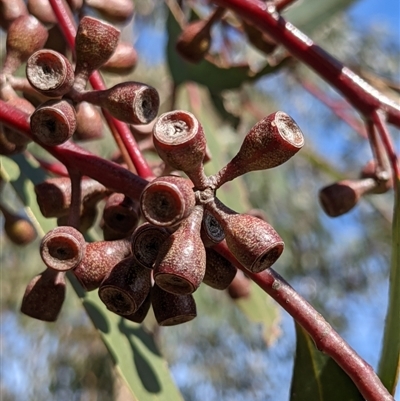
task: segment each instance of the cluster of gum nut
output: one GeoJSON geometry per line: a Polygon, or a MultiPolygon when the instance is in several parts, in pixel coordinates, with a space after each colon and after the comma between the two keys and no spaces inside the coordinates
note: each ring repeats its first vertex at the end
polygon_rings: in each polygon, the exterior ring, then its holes
{"type": "MultiPolygon", "coordinates": [[[[236,276],[236,267],[212,248],[224,240],[237,262],[253,273],[258,273],[270,267],[280,256],[284,247],[284,242],[269,223],[252,215],[237,213],[226,206],[217,198],[216,191],[225,183],[250,171],[274,168],[285,162],[301,149],[305,141],[299,127],[286,113],[278,111],[259,121],[247,134],[237,155],[215,175],[205,176],[203,163],[206,153],[206,140],[202,126],[192,113],[180,110],[162,114],[155,122],[153,130],[154,146],[162,160],[173,169],[184,172],[188,178],[175,175],[157,177],[149,183],[134,202],[122,194],[115,194],[89,179],[82,179],[82,210],[91,210],[99,199],[109,196],[103,217],[108,230],[107,240],[87,243],[79,230],[67,225],[62,225],[47,233],[41,241],[40,254],[47,268],[30,282],[26,290],[21,307],[22,313],[46,321],[54,321],[58,315],[65,297],[65,273],[71,271],[87,291],[98,289],[99,296],[109,310],[136,322],[143,321],[151,305],[158,323],[167,326],[186,322],[196,317],[196,306],[192,295],[203,282],[217,289],[226,289],[236,276]],[[137,226],[141,217],[146,221],[137,226]]],[[[85,91],[89,76],[110,58],[119,39],[119,32],[111,25],[90,17],[84,17],[80,23],[76,38],[76,62],[75,69],[62,54],[49,50],[37,50],[27,61],[27,77],[32,87],[44,95],[55,98],[40,105],[31,116],[31,131],[37,142],[47,146],[60,145],[71,138],[76,128],[76,105],[83,101],[102,107],[114,117],[129,124],[147,124],[156,118],[159,105],[158,93],[154,88],[137,82],[125,82],[103,91],[85,91]]],[[[54,179],[36,187],[38,202],[44,215],[56,214],[60,224],[65,224],[65,211],[69,207],[71,189],[63,179],[54,179]],[[49,184],[64,202],[56,202],[56,212],[43,212],[54,199],[49,184]]]]}

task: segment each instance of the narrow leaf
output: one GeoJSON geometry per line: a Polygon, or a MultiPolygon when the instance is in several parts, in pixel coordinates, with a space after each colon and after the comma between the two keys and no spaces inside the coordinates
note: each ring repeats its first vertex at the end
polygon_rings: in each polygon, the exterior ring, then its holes
{"type": "Polygon", "coordinates": [[[395,194],[394,209],[392,227],[392,253],[389,288],[389,301],[384,332],[383,345],[378,371],[378,375],[383,383],[390,393],[394,394],[400,371],[400,180],[399,177],[395,183],[395,194]]]}
{"type": "Polygon", "coordinates": [[[311,338],[303,328],[295,323],[297,341],[295,359],[291,389],[291,401],[359,401],[364,400],[357,388],[346,373],[338,366],[334,360],[317,350],[311,338]]]}

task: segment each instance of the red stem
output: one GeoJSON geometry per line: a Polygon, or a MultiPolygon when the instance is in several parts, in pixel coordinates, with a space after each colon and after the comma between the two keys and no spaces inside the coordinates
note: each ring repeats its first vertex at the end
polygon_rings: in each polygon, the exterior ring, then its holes
{"type": "MultiPolygon", "coordinates": [[[[144,178],[153,177],[153,173],[146,160],[141,153],[135,140],[127,125],[110,116],[108,113],[104,113],[107,122],[112,132],[117,131],[133,163],[138,174],[139,175],[144,178]]],[[[64,0],[49,0],[58,21],[61,30],[71,50],[74,50],[75,43],[76,27],[72,16],[69,9],[64,0]]],[[[99,72],[95,70],[89,78],[90,83],[94,90],[105,90],[106,86],[99,72]]]]}
{"type": "Polygon", "coordinates": [[[394,401],[394,399],[389,393],[380,380],[370,365],[359,356],[315,309],[290,286],[280,275],[270,268],[258,274],[253,273],[246,269],[237,261],[228,248],[225,241],[224,241],[213,247],[217,251],[228,260],[236,267],[241,270],[267,293],[287,311],[295,320],[299,324],[306,330],[315,342],[317,349],[331,357],[349,376],[367,401],[394,401]]]}
{"type": "Polygon", "coordinates": [[[380,136],[391,166],[393,175],[393,184],[400,179],[400,167],[399,160],[396,153],[390,134],[387,129],[385,116],[383,112],[379,110],[375,110],[371,115],[372,122],[374,123],[377,130],[380,136]]]}
{"type": "MultiPolygon", "coordinates": [[[[75,168],[83,174],[92,178],[101,183],[106,187],[125,194],[135,200],[139,200],[142,191],[149,182],[115,163],[109,161],[95,155],[81,148],[69,141],[61,145],[52,147],[39,144],[46,150],[65,165],[65,166],[75,168]]],[[[27,114],[0,100],[0,122],[5,125],[18,131],[34,141],[34,139],[30,131],[30,127],[27,114]]]]}
{"type": "Polygon", "coordinates": [[[315,71],[318,75],[343,94],[346,98],[364,117],[368,118],[376,109],[383,109],[387,114],[387,121],[400,128],[400,107],[367,83],[360,77],[320,47],[313,43],[311,39],[279,15],[274,6],[269,6],[258,0],[214,0],[214,3],[230,9],[270,36],[278,43],[283,44],[292,55],[315,71]]]}
{"type": "Polygon", "coordinates": [[[317,86],[312,83],[308,81],[301,80],[300,82],[304,89],[305,89],[316,98],[332,110],[335,115],[345,122],[361,136],[367,139],[367,135],[364,127],[361,122],[348,113],[349,105],[345,101],[339,102],[334,100],[330,98],[317,86]]]}
{"type": "Polygon", "coordinates": [[[58,176],[68,177],[69,175],[68,171],[63,164],[51,162],[46,161],[34,155],[30,154],[28,154],[32,157],[37,161],[42,169],[46,171],[54,174],[58,176]]]}
{"type": "Polygon", "coordinates": [[[81,197],[82,193],[81,188],[81,181],[82,175],[79,170],[73,168],[69,168],[69,173],[71,184],[71,204],[68,217],[68,225],[73,227],[79,229],[80,218],[81,202],[81,197]]]}

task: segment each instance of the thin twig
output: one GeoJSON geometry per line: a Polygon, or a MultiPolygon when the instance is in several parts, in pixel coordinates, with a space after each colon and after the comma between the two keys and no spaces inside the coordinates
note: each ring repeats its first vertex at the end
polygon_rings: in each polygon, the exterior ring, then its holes
{"type": "Polygon", "coordinates": [[[295,57],[313,70],[333,87],[343,94],[352,106],[367,119],[376,109],[383,109],[387,114],[387,121],[400,128],[400,106],[371,86],[360,77],[316,44],[302,32],[278,14],[274,6],[270,6],[258,0],[213,0],[215,4],[226,7],[248,21],[259,29],[272,37],[276,42],[281,44],[295,57]]]}
{"type": "MultiPolygon", "coordinates": [[[[119,165],[95,155],[83,149],[70,141],[61,145],[52,147],[39,144],[47,151],[66,166],[78,169],[82,174],[90,177],[101,183],[106,187],[125,194],[138,201],[142,192],[148,181],[136,175],[119,165]]],[[[0,101],[0,122],[6,126],[16,130],[27,137],[34,141],[35,139],[30,132],[29,115],[1,100],[0,101]]]]}
{"type": "Polygon", "coordinates": [[[270,268],[258,274],[253,273],[244,268],[236,259],[229,250],[224,240],[213,248],[226,258],[236,267],[241,270],[267,293],[287,311],[295,320],[299,324],[307,331],[314,341],[318,350],[328,355],[337,362],[340,367],[348,374],[367,401],[394,401],[394,399],[388,392],[370,365],[360,357],[315,309],[290,286],[280,275],[270,268]]]}

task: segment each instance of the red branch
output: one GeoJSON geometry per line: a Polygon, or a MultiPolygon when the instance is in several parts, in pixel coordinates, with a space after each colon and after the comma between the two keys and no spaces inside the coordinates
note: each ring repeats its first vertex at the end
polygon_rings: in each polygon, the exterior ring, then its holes
{"type": "MultiPolygon", "coordinates": [[[[217,245],[215,249],[238,268],[242,270],[256,283],[285,309],[311,336],[319,349],[334,359],[351,378],[368,401],[393,401],[393,397],[386,390],[372,369],[339,335],[308,302],[303,299],[284,279],[271,269],[258,274],[251,273],[236,261],[224,242],[217,245]]],[[[87,152],[71,142],[67,142],[62,145],[53,147],[43,146],[48,152],[67,166],[71,166],[75,169],[98,181],[107,187],[123,193],[135,199],[139,199],[141,193],[148,181],[139,177],[120,166],[87,152]]],[[[0,122],[5,125],[18,131],[32,139],[27,114],[15,108],[0,100],[0,122]]]]}
{"type": "Polygon", "coordinates": [[[303,87],[306,90],[317,99],[328,107],[338,117],[345,122],[355,131],[364,138],[367,138],[367,134],[364,126],[361,121],[356,119],[353,115],[349,114],[350,105],[343,100],[340,102],[331,98],[325,93],[317,86],[310,81],[300,80],[300,83],[303,87]]]}
{"type": "Polygon", "coordinates": [[[234,257],[229,250],[224,240],[213,248],[227,259],[235,266],[242,271],[286,310],[295,320],[299,324],[307,331],[314,341],[318,350],[328,355],[348,374],[367,401],[394,401],[394,399],[388,392],[370,365],[360,357],[316,310],[289,285],[280,275],[270,268],[258,274],[253,273],[244,268],[234,257]]]}
{"type": "MultiPolygon", "coordinates": [[[[107,122],[112,132],[117,131],[139,175],[145,178],[153,177],[154,175],[146,160],[141,153],[135,140],[127,125],[114,118],[108,113],[104,113],[107,122]]],[[[71,50],[74,50],[75,44],[76,28],[73,17],[69,9],[64,0],[49,0],[58,21],[61,30],[71,50]]],[[[94,90],[103,90],[107,88],[99,72],[95,71],[91,75],[89,79],[90,83],[94,90]]]]}
{"type": "MultiPolygon", "coordinates": [[[[52,147],[38,144],[60,161],[67,167],[74,168],[80,171],[84,175],[88,176],[96,180],[108,188],[124,193],[134,199],[139,200],[142,192],[148,181],[136,175],[117,164],[97,156],[81,148],[73,142],[69,141],[61,145],[52,147]]],[[[0,101],[0,122],[5,125],[20,132],[34,141],[34,139],[30,131],[30,126],[28,120],[29,116],[25,113],[1,100],[0,101]]]]}
{"type": "Polygon", "coordinates": [[[365,117],[369,118],[376,109],[381,109],[387,113],[387,121],[400,128],[400,107],[366,82],[360,77],[316,44],[297,28],[280,16],[273,5],[269,5],[259,0],[214,0],[214,3],[232,10],[260,30],[271,36],[276,42],[281,44],[295,57],[313,70],[333,87],[343,94],[350,104],[365,117]]]}

